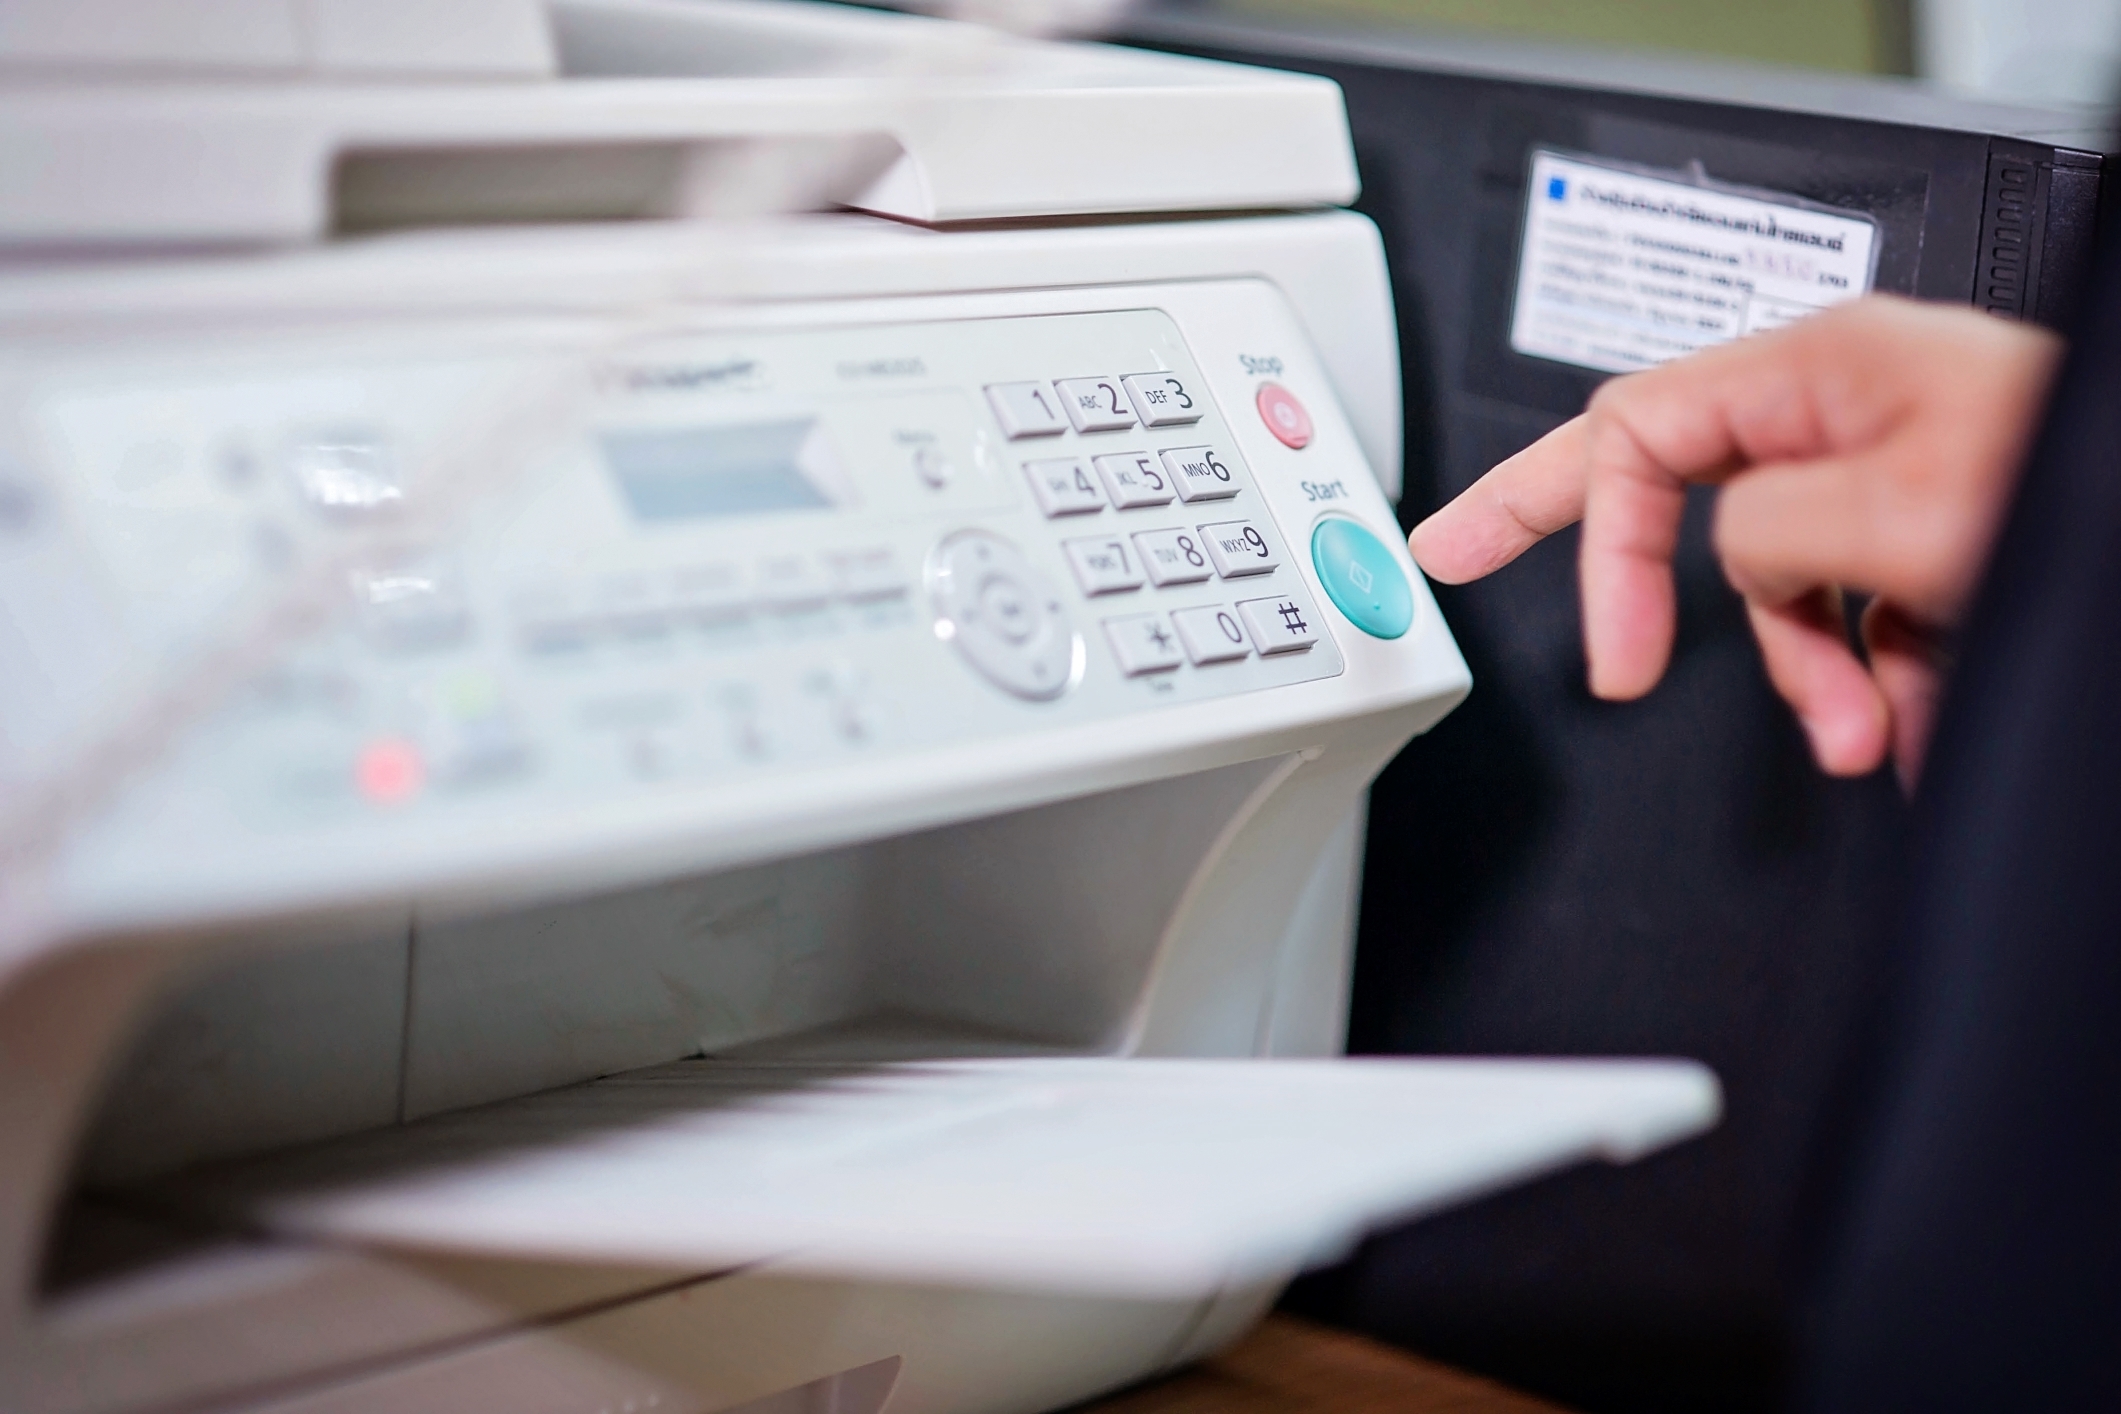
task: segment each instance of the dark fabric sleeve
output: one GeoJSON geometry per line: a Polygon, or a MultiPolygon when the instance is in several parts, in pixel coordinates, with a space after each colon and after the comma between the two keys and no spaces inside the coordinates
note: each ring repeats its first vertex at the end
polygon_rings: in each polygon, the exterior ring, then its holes
{"type": "Polygon", "coordinates": [[[1806,1371],[1806,1403],[1817,1412],[2121,1409],[2121,262],[2121,246],[2110,229],[2068,362],[1971,617],[1917,800],[1907,906],[1880,1021],[1873,1098],[1858,1128],[1838,1231],[1823,1278],[1806,1371]]]}

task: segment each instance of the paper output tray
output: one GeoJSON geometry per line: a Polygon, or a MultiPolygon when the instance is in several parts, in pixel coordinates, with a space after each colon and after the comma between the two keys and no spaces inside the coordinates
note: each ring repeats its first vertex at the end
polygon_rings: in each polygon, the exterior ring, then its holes
{"type": "Polygon", "coordinates": [[[1589,1157],[1627,1160],[1713,1124],[1720,1102],[1714,1076],[1695,1063],[1414,1060],[1223,1061],[1040,1057],[860,1065],[703,1059],[680,1062],[197,1176],[187,1196],[279,1232],[339,1242],[708,1270],[755,1264],[852,1277],[1150,1296],[1186,1295],[1281,1275],[1332,1257],[1367,1229],[1589,1157]]]}

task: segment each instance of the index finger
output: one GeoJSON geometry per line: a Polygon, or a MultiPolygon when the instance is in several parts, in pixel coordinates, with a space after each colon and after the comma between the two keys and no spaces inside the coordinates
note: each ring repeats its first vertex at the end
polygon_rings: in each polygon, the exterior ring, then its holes
{"type": "Polygon", "coordinates": [[[1585,416],[1579,415],[1491,469],[1452,501],[1417,525],[1409,535],[1409,550],[1425,573],[1441,583],[1458,584],[1477,579],[1505,566],[1544,537],[1575,523],[1583,514],[1586,480],[1585,416]]]}

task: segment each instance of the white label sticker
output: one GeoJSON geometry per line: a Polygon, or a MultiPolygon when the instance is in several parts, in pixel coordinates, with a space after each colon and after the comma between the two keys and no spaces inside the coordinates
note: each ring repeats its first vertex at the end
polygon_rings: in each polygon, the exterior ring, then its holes
{"type": "Polygon", "coordinates": [[[1636,370],[1756,331],[1775,328],[1870,290],[1877,230],[1871,219],[1666,179],[1538,151],[1533,160],[1510,343],[1520,353],[1614,373],[1636,370]]]}

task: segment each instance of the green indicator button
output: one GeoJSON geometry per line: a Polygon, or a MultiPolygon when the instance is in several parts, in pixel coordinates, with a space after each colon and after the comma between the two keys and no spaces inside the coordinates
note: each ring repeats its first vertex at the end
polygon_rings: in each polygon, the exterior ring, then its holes
{"type": "Polygon", "coordinates": [[[1351,520],[1331,517],[1318,524],[1311,541],[1312,558],[1328,595],[1339,610],[1362,631],[1382,639],[1397,639],[1411,627],[1414,605],[1409,583],[1387,546],[1368,530],[1351,520]]]}

